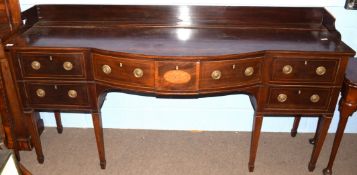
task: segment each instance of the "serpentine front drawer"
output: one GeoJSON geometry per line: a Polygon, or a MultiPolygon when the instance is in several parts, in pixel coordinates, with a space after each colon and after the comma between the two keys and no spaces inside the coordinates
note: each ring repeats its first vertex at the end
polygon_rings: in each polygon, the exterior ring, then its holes
{"type": "Polygon", "coordinates": [[[235,60],[215,61],[205,61],[201,63],[201,70],[200,89],[211,89],[231,87],[249,85],[253,83],[257,83],[261,81],[261,76],[262,58],[250,58],[248,59],[235,60]]]}
{"type": "Polygon", "coordinates": [[[43,79],[55,79],[59,78],[64,79],[82,79],[86,78],[85,63],[84,53],[80,52],[71,53],[59,52],[51,53],[53,52],[39,52],[41,53],[33,52],[35,53],[18,53],[17,55],[19,67],[20,67],[22,76],[25,79],[36,79],[40,78],[43,79]]]}
{"type": "Polygon", "coordinates": [[[131,59],[120,57],[112,56],[97,54],[93,54],[93,65],[95,80],[106,82],[110,84],[120,85],[132,87],[145,87],[154,88],[154,61],[146,60],[139,60],[131,59]]]}

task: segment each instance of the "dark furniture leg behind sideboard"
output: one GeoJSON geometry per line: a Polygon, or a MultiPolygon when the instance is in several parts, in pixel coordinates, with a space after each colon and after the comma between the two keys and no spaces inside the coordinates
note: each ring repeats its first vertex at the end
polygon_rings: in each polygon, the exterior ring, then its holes
{"type": "Polygon", "coordinates": [[[297,135],[297,132],[301,117],[301,115],[296,115],[294,120],[293,127],[291,130],[291,136],[294,137],[297,135]]]}
{"type": "MultiPolygon", "coordinates": [[[[301,117],[301,115],[299,115],[294,117],[294,121],[293,126],[291,132],[291,136],[294,137],[297,135],[297,131],[300,123],[301,117]]],[[[321,118],[318,118],[317,126],[316,129],[314,137],[309,139],[309,143],[313,145],[314,145],[318,136],[318,132],[321,125],[321,120],[322,122],[321,118]]]]}
{"type": "Polygon", "coordinates": [[[61,120],[61,115],[59,111],[56,111],[54,112],[56,123],[57,132],[60,134],[63,132],[63,128],[61,120]]]}

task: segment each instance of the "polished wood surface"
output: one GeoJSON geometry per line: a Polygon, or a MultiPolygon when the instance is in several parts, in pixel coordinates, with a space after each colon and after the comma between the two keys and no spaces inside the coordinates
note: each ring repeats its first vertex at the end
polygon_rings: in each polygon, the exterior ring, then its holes
{"type": "Polygon", "coordinates": [[[329,30],[328,12],[323,9],[294,8],[232,7],[214,7],[162,6],[112,6],[78,5],[60,5],[56,6],[42,5],[34,7],[37,11],[31,9],[24,13],[24,17],[32,27],[25,32],[11,39],[8,43],[14,43],[16,47],[67,47],[94,48],[109,51],[140,54],[162,56],[213,56],[264,51],[303,51],[338,52],[342,53],[350,49],[340,40],[338,31],[329,30]],[[95,10],[96,13],[87,13],[95,10]]]}
{"type": "Polygon", "coordinates": [[[58,112],[80,112],[91,113],[95,132],[101,168],[106,168],[103,133],[100,110],[107,93],[116,91],[165,97],[189,97],[193,98],[233,93],[243,93],[249,96],[255,112],[249,160],[249,171],[253,171],[263,119],[265,115],[283,116],[290,115],[319,116],[321,124],[308,168],[311,172],[314,169],[325,138],[342,84],[348,58],[356,53],[341,41],[341,36],[334,26],[334,19],[324,8],[233,7],[177,6],[113,6],[91,5],[38,5],[24,12],[22,17],[26,22],[18,32],[6,40],[8,59],[18,92],[13,92],[20,97],[21,107],[16,110],[24,114],[28,128],[24,131],[31,133],[31,140],[40,163],[44,160],[36,118],[39,111],[54,111],[59,119],[58,112]]]}

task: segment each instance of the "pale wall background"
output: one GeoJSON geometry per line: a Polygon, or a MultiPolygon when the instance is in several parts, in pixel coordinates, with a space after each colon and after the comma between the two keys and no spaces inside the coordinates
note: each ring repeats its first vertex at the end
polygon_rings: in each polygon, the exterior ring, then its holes
{"type": "MultiPolygon", "coordinates": [[[[103,119],[103,127],[108,128],[146,129],[181,130],[198,130],[221,131],[251,131],[253,118],[253,110],[250,104],[248,97],[244,95],[232,95],[220,97],[214,97],[195,99],[158,99],[154,97],[145,97],[119,93],[110,93],[102,109],[103,119]]],[[[292,1],[282,0],[259,0],[253,1],[237,0],[151,0],[101,0],[100,4],[119,4],[170,5],[209,5],[232,6],[284,6],[307,7],[325,7],[337,18],[336,25],[341,33],[345,42],[357,51],[357,27],[356,23],[352,24],[357,18],[357,11],[347,10],[343,8],[344,4],[344,0],[296,0],[292,1]]],[[[265,117],[262,130],[268,132],[289,132],[292,126],[293,118],[283,117],[265,117]]],[[[64,113],[62,119],[64,127],[92,127],[91,115],[85,114],[74,114],[64,113]]],[[[66,0],[20,0],[22,11],[36,4],[98,4],[98,0],[78,0],[74,1],[66,0]]],[[[305,118],[301,120],[299,132],[314,132],[316,127],[317,118],[305,118]]],[[[345,132],[350,132],[357,133],[357,113],[355,117],[351,117],[345,132]]],[[[52,113],[41,113],[42,117],[45,121],[45,126],[55,126],[55,121],[52,113]]],[[[330,132],[335,132],[337,124],[339,112],[336,111],[330,128],[330,132]]]]}

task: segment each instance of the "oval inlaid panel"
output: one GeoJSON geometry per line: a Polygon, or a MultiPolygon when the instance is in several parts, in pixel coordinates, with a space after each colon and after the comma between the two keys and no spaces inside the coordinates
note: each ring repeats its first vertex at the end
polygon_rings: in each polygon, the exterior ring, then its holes
{"type": "Polygon", "coordinates": [[[188,73],[184,71],[180,70],[173,70],[166,72],[164,75],[164,79],[169,82],[175,84],[183,84],[189,82],[191,79],[191,75],[188,73]]]}

